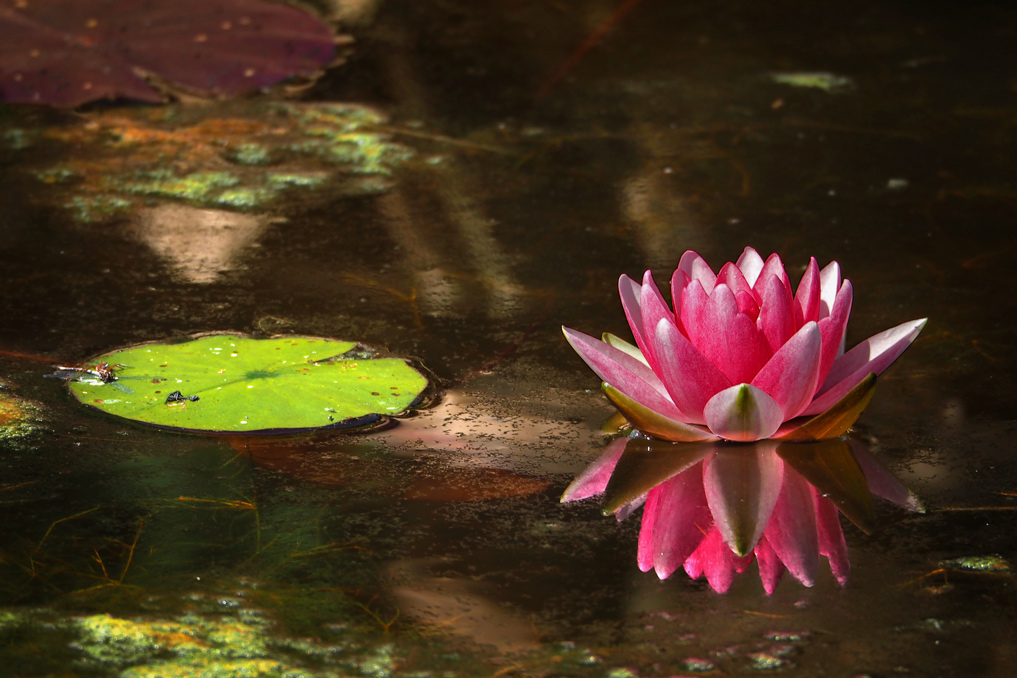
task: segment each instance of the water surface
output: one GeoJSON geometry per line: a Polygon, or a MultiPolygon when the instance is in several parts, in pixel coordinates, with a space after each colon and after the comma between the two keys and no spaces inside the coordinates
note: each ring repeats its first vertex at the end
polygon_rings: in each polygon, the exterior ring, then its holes
{"type": "MultiPolygon", "coordinates": [[[[614,2],[382,3],[350,29],[359,40],[353,57],[301,96],[309,103],[354,101],[389,117],[378,128],[408,152],[377,180],[282,193],[265,206],[237,213],[155,196],[125,212],[83,221],[73,207],[73,185],[40,180],[39,170],[80,159],[75,144],[53,141],[52,129],[78,129],[81,117],[47,111],[2,108],[0,245],[0,346],[2,375],[12,391],[40,406],[41,429],[0,447],[0,654],[9,675],[218,670],[319,675],[671,675],[766,670],[788,675],[1009,676],[1015,661],[1012,575],[996,559],[980,572],[971,557],[1016,558],[1014,444],[1014,150],[1013,9],[1000,5],[877,3],[828,8],[802,3],[639,2],[604,39],[558,76],[571,55],[616,9],[614,2]],[[663,284],[686,248],[717,264],[737,257],[745,245],[780,253],[794,279],[811,257],[839,261],[856,288],[849,344],[910,318],[930,317],[925,333],[885,377],[854,432],[927,503],[927,514],[910,514],[882,503],[879,531],[867,536],[845,522],[853,575],[844,589],[826,572],[811,590],[789,578],[768,598],[751,569],[723,596],[679,573],[663,583],[635,567],[637,519],[618,524],[593,502],[560,506],[562,489],[606,444],[602,426],[612,412],[592,375],[561,338],[560,326],[628,334],[616,291],[617,276],[653,269],[663,284]],[[52,363],[75,363],[128,344],[208,331],[299,334],[359,340],[423,362],[445,394],[439,404],[384,432],[320,434],[280,443],[185,436],[144,429],[85,410],[45,375],[52,363]],[[112,633],[105,613],[129,622],[104,656],[89,654],[91,634],[112,633]]],[[[229,115],[264,119],[271,95],[234,104],[229,115]]]]}

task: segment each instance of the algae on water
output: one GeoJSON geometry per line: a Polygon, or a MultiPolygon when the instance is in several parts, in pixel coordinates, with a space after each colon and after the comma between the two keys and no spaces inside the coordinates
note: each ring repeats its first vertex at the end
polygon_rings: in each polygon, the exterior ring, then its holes
{"type": "Polygon", "coordinates": [[[386,118],[375,110],[354,104],[239,101],[192,108],[188,107],[110,109],[87,113],[85,122],[44,128],[30,133],[20,127],[0,128],[0,137],[11,150],[47,145],[58,153],[39,153],[39,157],[60,157],[60,163],[24,156],[22,167],[57,196],[51,200],[64,205],[78,221],[93,222],[163,202],[175,202],[201,208],[220,208],[237,211],[266,211],[291,194],[313,195],[331,189],[342,195],[370,194],[388,189],[393,170],[413,156],[411,149],[394,142],[384,130],[386,118]]]}

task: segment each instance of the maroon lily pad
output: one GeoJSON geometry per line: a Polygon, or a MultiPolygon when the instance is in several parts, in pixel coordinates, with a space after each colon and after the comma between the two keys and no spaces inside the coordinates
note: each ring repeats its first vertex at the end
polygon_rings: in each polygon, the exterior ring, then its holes
{"type": "Polygon", "coordinates": [[[330,26],[317,17],[289,5],[251,0],[2,0],[0,14],[0,101],[40,103],[71,107],[99,99],[120,97],[150,102],[161,102],[164,96],[149,84],[149,79],[161,80],[200,95],[227,96],[255,91],[290,77],[311,77],[334,59],[337,40],[330,26]]]}

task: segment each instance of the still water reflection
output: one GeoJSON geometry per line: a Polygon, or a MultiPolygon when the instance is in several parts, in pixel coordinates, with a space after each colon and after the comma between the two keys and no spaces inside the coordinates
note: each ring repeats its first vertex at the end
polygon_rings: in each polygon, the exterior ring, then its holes
{"type": "Polygon", "coordinates": [[[827,557],[832,574],[841,586],[848,582],[849,564],[848,550],[838,518],[838,510],[865,533],[871,533],[875,522],[873,493],[912,510],[921,510],[916,498],[857,441],[836,439],[805,443],[760,442],[749,444],[709,443],[671,444],[636,437],[617,440],[565,490],[563,502],[605,493],[606,511],[622,519],[643,506],[637,561],[642,571],[653,569],[662,581],[682,567],[693,578],[705,577],[711,588],[721,594],[730,589],[735,577],[756,561],[765,592],[772,595],[785,571],[809,588],[816,584],[820,556],[827,557]]]}
{"type": "MultiPolygon", "coordinates": [[[[0,277],[0,364],[9,392],[36,405],[32,432],[0,443],[0,673],[37,676],[70,673],[220,675],[679,675],[695,671],[779,670],[785,675],[1010,676],[1017,658],[1013,629],[1014,492],[1014,311],[1012,31],[1014,11],[1003,5],[921,7],[903,2],[830,7],[791,3],[639,3],[537,104],[533,95],[617,7],[611,2],[539,3],[383,3],[363,14],[355,56],[304,95],[309,102],[355,101],[389,116],[377,132],[414,153],[351,189],[341,182],[280,192],[269,207],[249,208],[228,247],[197,245],[177,258],[157,236],[166,208],[211,209],[180,198],[145,196],[141,211],[87,222],[74,219],[73,186],[30,171],[83,159],[52,130],[79,130],[104,113],[0,109],[0,277]],[[639,572],[639,521],[607,521],[596,501],[558,503],[571,478],[602,453],[610,407],[560,334],[560,325],[626,330],[614,283],[620,273],[672,270],[686,248],[724,262],[747,246],[780,252],[785,261],[839,260],[857,287],[849,345],[904,318],[929,316],[930,325],[908,353],[907,370],[889,371],[854,435],[928,505],[924,515],[880,503],[871,534],[841,521],[852,570],[846,586],[821,567],[811,588],[786,580],[769,597],[755,575],[735,577],[723,596],[701,580],[639,572]],[[44,373],[138,341],[180,336],[201,330],[307,334],[358,340],[423,360],[450,393],[442,404],[386,431],[255,442],[180,436],[136,428],[82,410],[44,373]],[[853,85],[832,90],[773,80],[772,73],[818,73],[848,78],[853,85]]],[[[237,104],[261,116],[260,99],[237,104]]]]}

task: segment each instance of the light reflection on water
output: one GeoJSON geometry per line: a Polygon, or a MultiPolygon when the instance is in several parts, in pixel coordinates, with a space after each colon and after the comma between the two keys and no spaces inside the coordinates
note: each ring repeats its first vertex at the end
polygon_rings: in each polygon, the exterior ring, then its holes
{"type": "MultiPolygon", "coordinates": [[[[613,6],[595,1],[576,8],[550,3],[389,7],[361,30],[359,59],[321,84],[312,97],[364,100],[435,138],[398,138],[418,153],[385,194],[284,204],[286,222],[265,230],[222,271],[199,285],[180,275],[118,223],[77,226],[4,149],[0,348],[70,363],[133,342],[202,330],[283,331],[360,340],[422,359],[452,391],[440,406],[392,429],[361,436],[311,437],[289,446],[235,449],[223,441],[133,429],[77,408],[44,374],[50,365],[4,356],[3,378],[45,408],[43,432],[3,446],[0,456],[0,638],[29,637],[52,652],[40,672],[63,670],[78,658],[68,631],[46,630],[48,621],[106,611],[132,619],[225,614],[218,600],[250,600],[240,621],[270,618],[269,638],[357,644],[355,671],[495,673],[494,657],[525,648],[518,672],[606,675],[613,667],[666,675],[710,666],[729,672],[783,662],[785,672],[1005,676],[1016,659],[1008,573],[959,570],[941,563],[974,556],[1014,558],[1013,385],[1013,261],[1010,161],[1009,43],[988,11],[964,16],[894,4],[847,10],[798,7],[794,22],[752,3],[641,5],[536,108],[531,95],[613,6]],[[844,590],[824,571],[812,589],[787,580],[768,598],[756,577],[740,577],[724,597],[685,579],[658,580],[636,568],[637,525],[605,519],[595,504],[560,506],[557,501],[572,475],[600,453],[602,423],[611,413],[593,378],[560,337],[559,325],[625,331],[614,284],[619,274],[671,268],[688,247],[717,262],[733,258],[747,243],[789,261],[838,259],[857,290],[848,345],[904,317],[931,317],[926,333],[882,383],[857,429],[874,453],[930,505],[926,516],[883,508],[871,537],[845,523],[853,574],[844,590]],[[843,70],[857,85],[842,94],[792,88],[763,77],[772,70],[843,70]],[[43,621],[33,625],[3,615],[30,609],[43,621]],[[475,144],[443,144],[439,134],[475,144]]],[[[45,127],[55,115],[15,113],[19,125],[45,127]]],[[[14,642],[0,652],[28,662],[14,642]]],[[[322,671],[331,666],[320,654],[307,666],[322,671]]]]}

